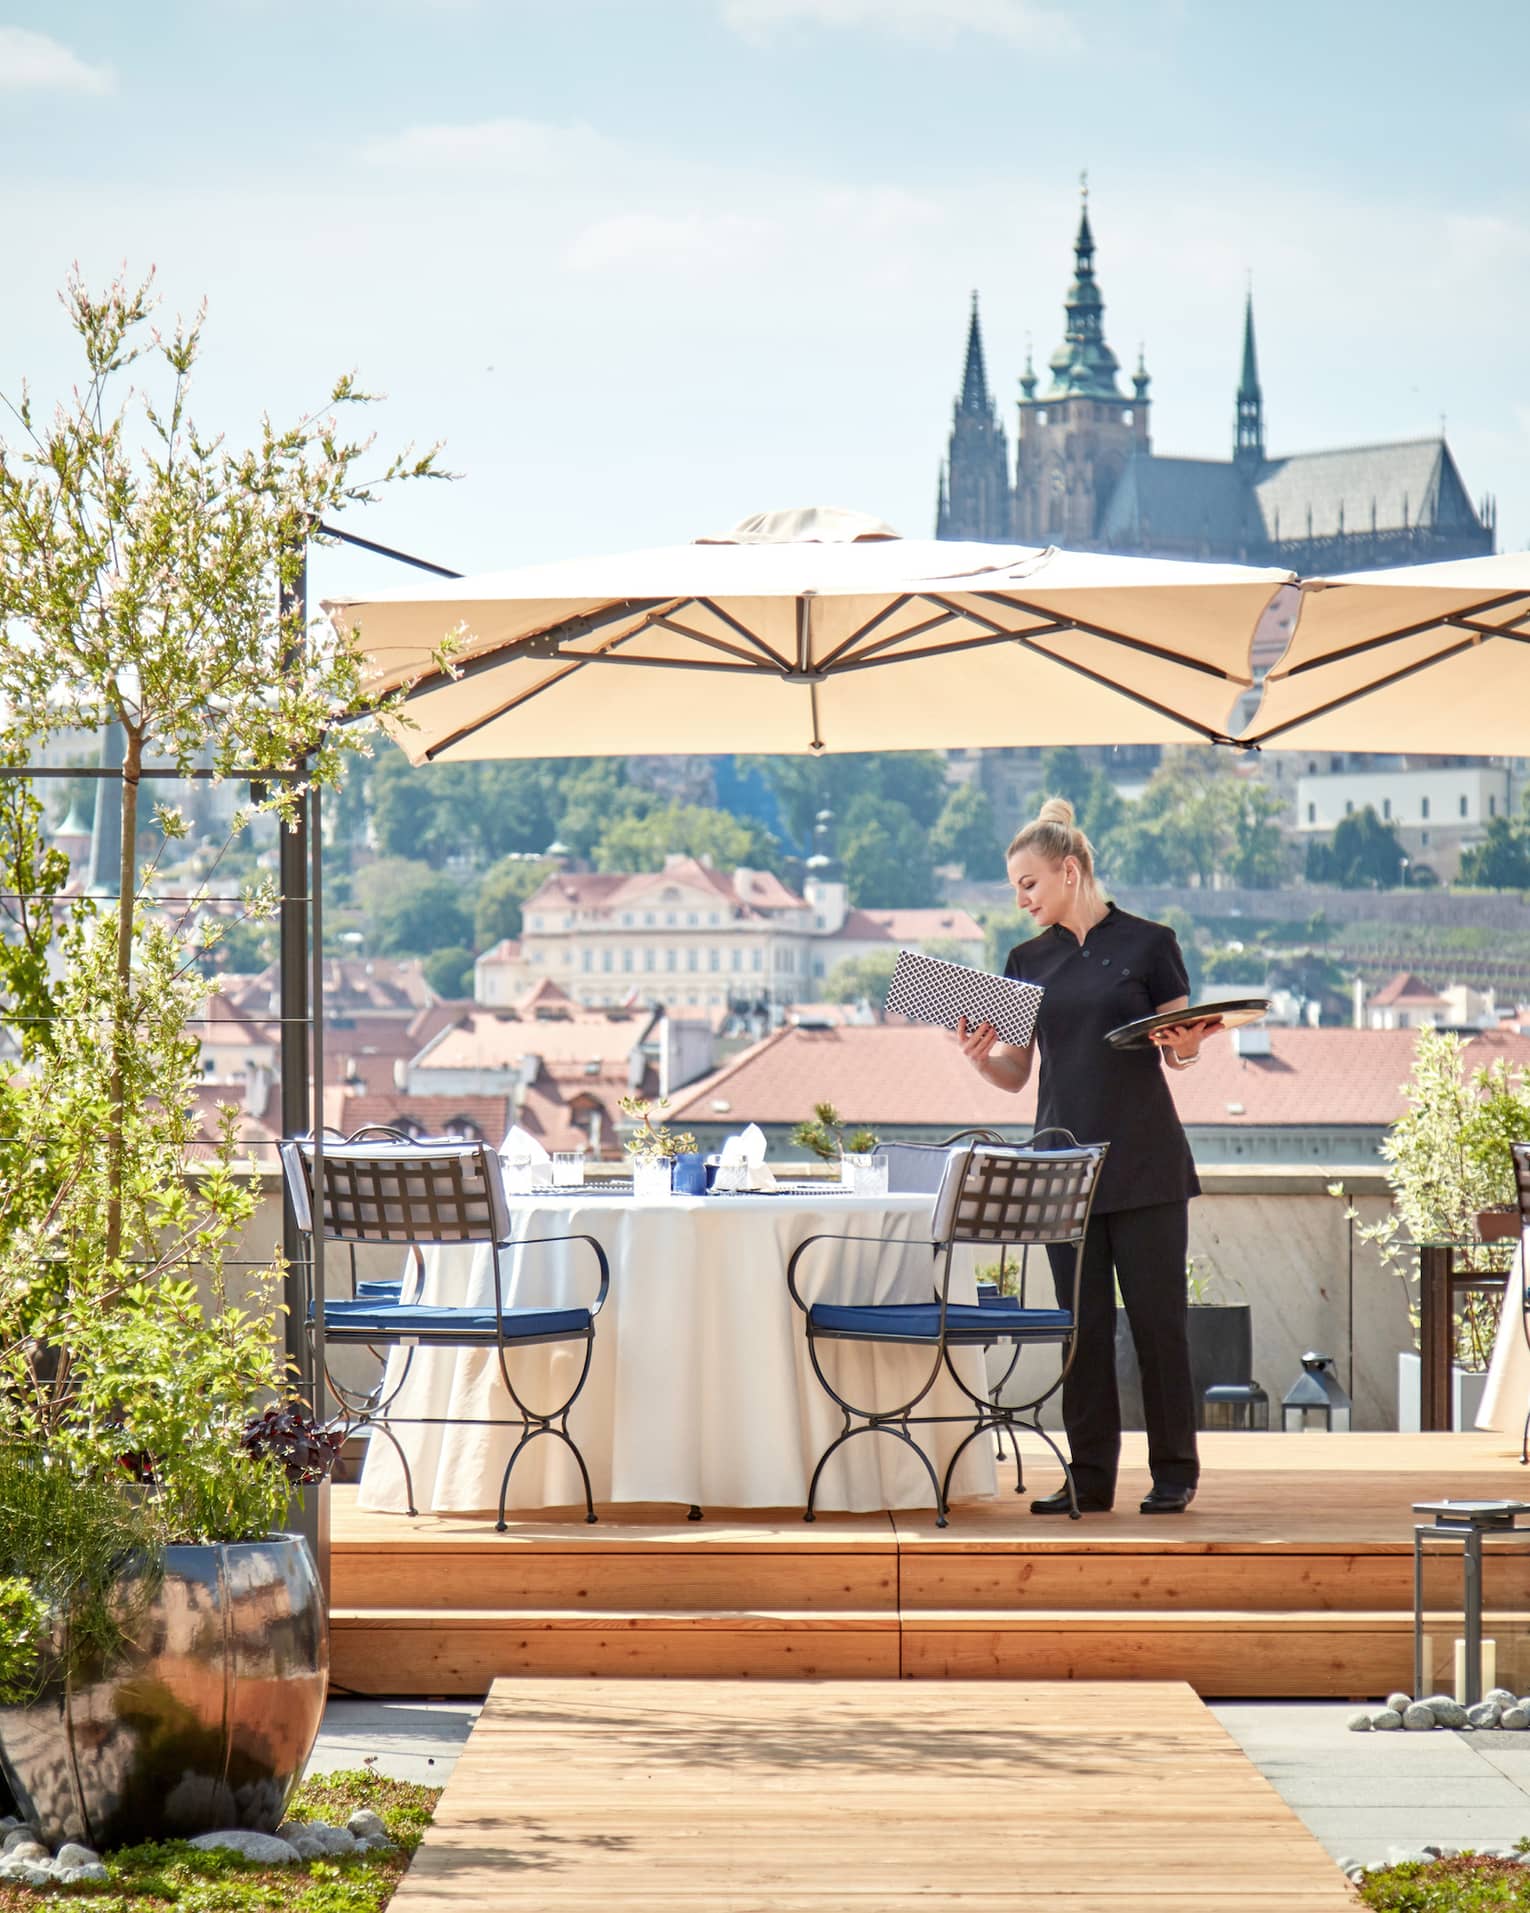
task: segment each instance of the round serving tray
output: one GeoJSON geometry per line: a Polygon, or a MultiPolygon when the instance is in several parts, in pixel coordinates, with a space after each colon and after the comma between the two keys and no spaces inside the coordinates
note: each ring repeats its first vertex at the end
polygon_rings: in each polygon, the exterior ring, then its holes
{"type": "Polygon", "coordinates": [[[1116,1049],[1145,1047],[1154,1031],[1201,1022],[1218,1022],[1224,1029],[1255,1023],[1268,1013],[1270,1006],[1267,998],[1249,998],[1191,1005],[1183,1009],[1157,1013],[1133,1021],[1109,1031],[1104,1040],[1116,1049]]]}

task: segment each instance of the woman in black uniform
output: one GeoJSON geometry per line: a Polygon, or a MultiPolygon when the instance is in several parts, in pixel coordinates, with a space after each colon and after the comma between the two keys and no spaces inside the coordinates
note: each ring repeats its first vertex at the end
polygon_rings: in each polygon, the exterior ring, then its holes
{"type": "MultiPolygon", "coordinates": [[[[1040,1046],[1037,1128],[1064,1127],[1081,1143],[1109,1142],[1085,1241],[1076,1347],[1063,1390],[1063,1415],[1080,1509],[1105,1512],[1113,1505],[1122,1430],[1114,1364],[1114,1284],[1119,1284],[1140,1366],[1152,1483],[1142,1513],[1182,1514],[1193,1499],[1198,1477],[1195,1412],[1188,1346],[1186,1263],[1189,1198],[1200,1192],[1190,1152],[1163,1071],[1192,1067],[1211,1024],[1177,1026],[1157,1031],[1154,1047],[1116,1051],[1103,1040],[1108,1031],[1142,1016],[1188,1006],[1188,978],[1173,929],[1124,913],[1105,900],[1095,882],[1092,849],[1064,799],[1051,799],[1008,847],[1007,866],[1017,902],[1040,925],[1040,933],[1011,950],[1004,974],[1045,986],[1033,1043],[1023,1049],[1001,1043],[990,1025],[958,1030],[964,1052],[986,1081],[1017,1094],[1029,1080],[1036,1044],[1040,1046]]],[[[1071,1307],[1074,1252],[1066,1247],[1049,1250],[1060,1306],[1071,1307]]],[[[1067,1514],[1067,1488],[1030,1505],[1035,1514],[1067,1514]]]]}

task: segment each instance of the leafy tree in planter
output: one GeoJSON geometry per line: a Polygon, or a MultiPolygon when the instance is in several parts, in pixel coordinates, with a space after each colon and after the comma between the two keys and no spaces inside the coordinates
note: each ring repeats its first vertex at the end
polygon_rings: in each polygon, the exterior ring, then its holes
{"type": "Polygon", "coordinates": [[[132,974],[138,941],[140,780],[146,758],[162,757],[183,773],[208,760],[218,772],[289,769],[331,783],[354,735],[327,731],[331,718],[361,702],[360,661],[352,647],[308,634],[284,593],[297,584],[304,541],[321,519],[372,498],[394,478],[435,475],[434,454],[403,453],[368,478],[361,467],[371,441],[346,435],[339,420],[366,400],[349,375],[335,382],[325,409],[281,430],[266,419],[256,443],[240,450],[197,425],[190,412],[190,383],[201,349],[202,316],[163,335],[152,327],[151,283],[116,282],[98,296],[75,277],[64,300],[84,357],[84,375],[69,401],[43,419],[25,392],[8,403],[15,429],[0,444],[0,745],[13,762],[61,731],[120,725],[125,742],[115,963],[105,1075],[109,1107],[106,1193],[107,1249],[115,1257],[122,1245],[123,1136],[141,994],[132,974]]]}
{"type": "MultiPolygon", "coordinates": [[[[255,1208],[229,1109],[212,1144],[198,1130],[199,1026],[208,995],[200,964],[223,926],[154,898],[155,868],[139,865],[143,843],[174,844],[185,830],[176,812],[139,806],[144,763],[291,774],[269,797],[270,808],[289,812],[305,779],[334,783],[344,754],[365,747],[355,730],[329,731],[336,712],[364,708],[358,660],[343,639],[304,631],[289,599],[308,530],[397,477],[434,471],[432,455],[382,461],[374,479],[361,471],[367,446],[337,423],[363,396],[347,378],[332,390],[330,411],[281,430],[268,423],[242,451],[194,425],[187,404],[201,325],[153,334],[148,286],[113,285],[100,297],[74,282],[65,297],[86,364],[72,400],[45,419],[24,396],[12,402],[0,440],[0,762],[22,764],[60,730],[120,724],[125,738],[119,901],[44,902],[0,944],[0,1008],[20,1040],[20,1060],[0,1063],[0,1370],[6,1434],[0,1457],[26,1491],[90,1482],[117,1495],[135,1479],[153,1492],[133,1501],[149,1540],[245,1539],[268,1533],[288,1499],[281,1470],[238,1453],[244,1417],[286,1386],[271,1330],[281,1272],[250,1272],[243,1306],[231,1305],[225,1260],[255,1208]]],[[[56,892],[62,873],[37,842],[37,801],[19,780],[0,780],[0,887],[10,893],[56,892]]],[[[0,1523],[0,1569],[41,1585],[50,1521],[23,1522],[9,1502],[0,1523]]],[[[269,912],[269,889],[255,889],[247,915],[269,912]]],[[[97,1526],[101,1563],[122,1555],[97,1526]]]]}

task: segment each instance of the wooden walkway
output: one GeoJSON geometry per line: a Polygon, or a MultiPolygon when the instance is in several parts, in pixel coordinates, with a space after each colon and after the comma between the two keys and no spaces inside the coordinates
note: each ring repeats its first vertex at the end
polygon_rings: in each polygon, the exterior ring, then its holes
{"type": "MultiPolygon", "coordinates": [[[[555,1512],[518,1521],[502,1536],[483,1515],[409,1518],[358,1511],[354,1489],[334,1493],[333,1666],[337,1684],[362,1693],[482,1694],[499,1675],[592,1676],[1187,1680],[1203,1695],[1369,1696],[1411,1684],[1412,1503],[1435,1496],[1520,1498],[1530,1479],[1503,1435],[1206,1435],[1203,1489],[1186,1518],[1140,1517],[1135,1505],[1146,1483],[1140,1436],[1130,1437],[1118,1511],[1078,1522],[1036,1519],[1013,1493],[959,1505],[942,1531],[927,1512],[825,1517],[808,1527],[796,1511],[711,1511],[695,1524],[678,1508],[604,1508],[596,1526],[555,1512]]],[[[1489,1562],[1485,1599],[1501,1677],[1530,1686],[1530,1555],[1501,1553],[1489,1562]]],[[[1428,1572],[1445,1675],[1460,1595],[1459,1562],[1441,1557],[1428,1572]]],[[[1039,1487],[1052,1485],[1039,1462],[1030,1470],[1039,1487]]]]}
{"type": "Polygon", "coordinates": [[[1063,1913],[1230,1913],[1346,1913],[1355,1900],[1333,1862],[1187,1687],[1164,1683],[1118,1686],[969,1683],[933,1685],[499,1680],[445,1791],[434,1824],[391,1905],[398,1913],[909,1913],[959,1907],[1063,1913]]]}

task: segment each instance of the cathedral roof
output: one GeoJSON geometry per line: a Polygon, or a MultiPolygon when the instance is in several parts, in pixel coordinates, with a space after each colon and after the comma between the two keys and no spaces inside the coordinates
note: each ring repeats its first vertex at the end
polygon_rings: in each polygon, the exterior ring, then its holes
{"type": "Polygon", "coordinates": [[[1266,534],[1243,472],[1230,462],[1166,457],[1138,452],[1129,458],[1103,512],[1096,536],[1107,546],[1117,541],[1129,548],[1152,549],[1157,542],[1180,548],[1204,544],[1212,553],[1242,552],[1262,544],[1266,534]]]}
{"type": "Polygon", "coordinates": [[[1378,530],[1426,527],[1441,530],[1474,530],[1480,524],[1445,442],[1436,438],[1339,449],[1268,460],[1252,478],[1265,536],[1277,542],[1369,533],[1373,520],[1378,530]]]}

